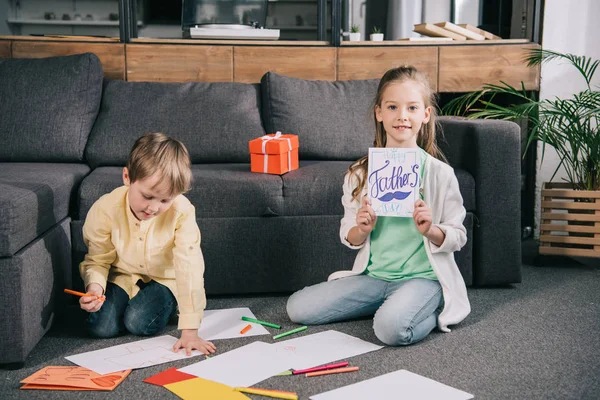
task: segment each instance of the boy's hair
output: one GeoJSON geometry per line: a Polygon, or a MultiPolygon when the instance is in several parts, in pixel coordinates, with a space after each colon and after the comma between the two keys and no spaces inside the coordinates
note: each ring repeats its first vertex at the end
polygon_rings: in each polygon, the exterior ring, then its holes
{"type": "Polygon", "coordinates": [[[126,166],[128,170],[129,178],[132,183],[136,181],[150,177],[156,174],[160,176],[160,183],[167,181],[169,185],[169,195],[173,197],[186,192],[190,189],[192,178],[190,157],[186,148],[180,141],[173,139],[162,133],[150,133],[137,139],[130,153],[126,166]]]}
{"type": "MultiPolygon", "coordinates": [[[[424,105],[426,107],[431,107],[430,119],[427,123],[423,123],[417,137],[417,145],[436,158],[447,161],[436,143],[436,117],[437,113],[436,94],[432,89],[425,75],[412,66],[405,65],[400,67],[394,68],[387,71],[380,80],[374,102],[372,107],[376,130],[373,146],[382,148],[386,146],[387,136],[382,122],[377,121],[376,114],[376,107],[381,107],[382,97],[384,92],[391,84],[400,83],[411,80],[421,85],[424,105]]],[[[366,184],[366,179],[368,168],[368,156],[365,156],[351,164],[347,172],[350,176],[354,175],[359,182],[352,192],[352,198],[356,200],[366,184]]]]}

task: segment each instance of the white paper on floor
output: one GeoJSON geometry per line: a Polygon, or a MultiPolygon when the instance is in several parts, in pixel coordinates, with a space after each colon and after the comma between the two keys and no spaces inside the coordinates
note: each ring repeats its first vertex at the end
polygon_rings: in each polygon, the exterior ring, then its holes
{"type": "Polygon", "coordinates": [[[299,369],[307,368],[343,359],[379,349],[382,347],[336,331],[331,330],[273,344],[257,341],[250,344],[210,358],[180,369],[179,371],[232,386],[251,386],[290,368],[299,369]]]}
{"type": "Polygon", "coordinates": [[[288,352],[292,357],[292,364],[289,368],[298,369],[304,369],[344,359],[377,350],[382,348],[383,346],[373,344],[352,336],[333,330],[330,330],[318,333],[275,343],[273,345],[278,347],[280,352],[288,352]]]}
{"type": "Polygon", "coordinates": [[[179,371],[234,387],[241,386],[251,386],[261,381],[269,378],[289,368],[291,361],[288,354],[277,354],[277,348],[264,342],[257,341],[252,343],[200,362],[188,366],[180,369],[179,371]]]}
{"type": "Polygon", "coordinates": [[[472,399],[473,395],[451,387],[441,383],[406,370],[400,370],[370,379],[309,397],[312,400],[355,400],[389,398],[391,393],[396,393],[391,398],[430,400],[463,400],[472,399]]]}
{"type": "Polygon", "coordinates": [[[257,319],[249,308],[231,308],[233,309],[205,310],[203,319],[198,333],[199,337],[208,340],[228,339],[261,335],[269,335],[270,333],[264,326],[257,324],[241,320],[241,316],[257,319]],[[242,335],[240,331],[249,324],[253,327],[242,335]]]}
{"type": "Polygon", "coordinates": [[[161,336],[110,347],[103,349],[65,357],[68,360],[78,365],[89,369],[100,374],[105,374],[128,369],[133,369],[142,368],[201,355],[202,353],[198,351],[192,351],[192,356],[187,356],[184,349],[176,353],[172,349],[178,339],[173,336],[165,335],[161,336]]]}

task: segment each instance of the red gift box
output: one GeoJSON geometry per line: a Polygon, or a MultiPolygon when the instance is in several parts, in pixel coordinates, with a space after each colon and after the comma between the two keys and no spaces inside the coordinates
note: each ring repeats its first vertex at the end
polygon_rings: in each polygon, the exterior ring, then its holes
{"type": "Polygon", "coordinates": [[[299,145],[298,136],[291,134],[282,134],[278,132],[275,134],[269,134],[249,141],[249,147],[251,159],[251,171],[254,172],[274,174],[284,174],[299,167],[298,149],[299,145]]]}

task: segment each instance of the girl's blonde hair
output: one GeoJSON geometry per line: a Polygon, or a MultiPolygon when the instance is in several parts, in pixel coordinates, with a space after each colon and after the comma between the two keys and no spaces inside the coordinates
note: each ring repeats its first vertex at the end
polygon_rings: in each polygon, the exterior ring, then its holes
{"type": "MultiPolygon", "coordinates": [[[[391,84],[398,83],[402,83],[409,80],[420,84],[422,91],[424,106],[431,107],[430,119],[427,123],[423,123],[417,137],[417,145],[436,158],[447,161],[437,145],[436,138],[436,106],[436,94],[431,88],[427,78],[413,66],[402,66],[389,70],[384,74],[379,83],[373,106],[373,117],[375,122],[376,132],[373,147],[386,147],[387,136],[382,122],[377,121],[376,114],[376,107],[381,107],[382,97],[384,92],[391,84]]],[[[356,177],[358,184],[352,192],[352,198],[358,200],[359,196],[366,184],[368,168],[368,156],[365,156],[350,165],[348,170],[349,178],[356,177]]]]}
{"type": "Polygon", "coordinates": [[[173,197],[186,192],[190,189],[192,180],[191,165],[189,154],[185,146],[180,141],[173,139],[162,133],[152,133],[141,137],[136,141],[130,153],[126,166],[128,170],[129,178],[132,183],[139,180],[159,174],[160,178],[159,183],[167,182],[169,186],[169,195],[173,197]]]}

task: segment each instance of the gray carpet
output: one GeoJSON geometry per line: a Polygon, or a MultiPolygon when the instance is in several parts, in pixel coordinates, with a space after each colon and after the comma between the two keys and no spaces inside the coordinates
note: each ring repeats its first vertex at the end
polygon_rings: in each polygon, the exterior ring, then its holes
{"type": "MultiPolygon", "coordinates": [[[[319,393],[400,369],[405,369],[473,394],[478,399],[600,399],[600,270],[598,266],[575,263],[538,266],[524,265],[523,283],[509,287],[468,289],[473,311],[467,319],[447,334],[435,332],[419,344],[403,348],[386,348],[347,360],[360,368],[359,372],[312,378],[301,376],[283,376],[273,377],[255,386],[298,392],[300,400],[319,393]]],[[[77,313],[67,322],[63,321],[47,334],[30,355],[23,369],[12,371],[0,370],[0,399],[68,398],[72,399],[123,398],[129,399],[154,398],[177,399],[164,388],[141,382],[146,378],[170,367],[183,367],[200,359],[184,360],[133,371],[125,381],[112,392],[62,392],[19,390],[19,381],[46,365],[70,365],[64,356],[102,348],[138,339],[130,336],[107,340],[94,340],[86,338],[81,329],[81,315],[77,313]]],[[[268,297],[209,298],[208,309],[248,306],[259,319],[281,323],[284,329],[293,327],[285,315],[285,295],[268,297]]],[[[303,335],[333,329],[379,344],[373,333],[369,319],[308,328],[303,335]]],[[[219,354],[257,340],[273,342],[269,335],[240,339],[215,341],[219,354]]],[[[176,326],[169,326],[168,334],[177,335],[176,326]]],[[[401,400],[401,393],[389,397],[401,400]]],[[[254,399],[267,399],[260,396],[248,395],[254,399]]]]}

